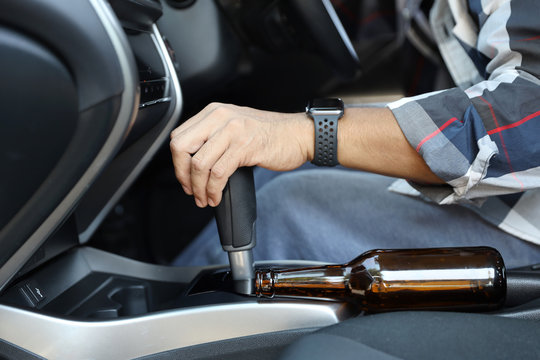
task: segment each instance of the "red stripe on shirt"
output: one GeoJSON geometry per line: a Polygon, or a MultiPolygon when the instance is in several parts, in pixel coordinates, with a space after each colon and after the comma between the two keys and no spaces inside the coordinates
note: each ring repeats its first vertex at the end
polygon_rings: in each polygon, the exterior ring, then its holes
{"type": "MultiPolygon", "coordinates": [[[[502,135],[501,131],[498,132],[505,156],[507,160],[512,177],[520,184],[521,191],[525,190],[524,189],[524,186],[522,182],[517,178],[513,169],[509,155],[502,135]]],[[[487,104],[493,119],[497,128],[500,128],[497,119],[492,106],[490,103],[481,96],[480,95],[480,100],[487,104]]]]}
{"type": "Polygon", "coordinates": [[[416,149],[417,153],[419,151],[423,144],[434,137],[447,127],[452,123],[458,120],[456,117],[453,117],[446,122],[440,127],[432,133],[428,135],[423,139],[420,142],[417,146],[416,149]]]}
{"type": "Polygon", "coordinates": [[[487,132],[488,135],[490,135],[512,128],[519,126],[528,121],[539,116],[540,116],[540,111],[538,111],[534,113],[529,115],[522,119],[514,123],[499,127],[498,127],[487,132]]]}
{"type": "Polygon", "coordinates": [[[525,41],[529,41],[536,40],[540,39],[540,36],[536,36],[532,37],[523,39],[516,40],[520,42],[525,41]]]}

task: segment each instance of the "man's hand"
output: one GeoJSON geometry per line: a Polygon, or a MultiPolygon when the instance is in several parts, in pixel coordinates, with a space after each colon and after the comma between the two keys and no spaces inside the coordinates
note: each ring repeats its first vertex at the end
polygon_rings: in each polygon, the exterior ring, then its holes
{"type": "Polygon", "coordinates": [[[171,134],[170,144],[176,176],[187,194],[194,195],[196,203],[199,207],[216,206],[220,203],[223,190],[228,179],[238,167],[257,165],[271,170],[282,171],[295,169],[313,157],[314,129],[313,122],[304,114],[287,114],[270,112],[224,104],[213,103],[175,129],[171,134]]]}
{"type": "MultiPolygon", "coordinates": [[[[284,171],[294,169],[313,158],[314,146],[314,122],[303,113],[289,114],[270,112],[223,104],[211,104],[172,132],[170,143],[176,175],[186,193],[193,194],[198,207],[217,206],[221,200],[222,192],[228,179],[238,167],[257,165],[271,170],[284,171]]],[[[440,184],[445,183],[435,175],[416,151],[407,141],[391,111],[385,108],[348,108],[339,123],[338,136],[338,160],[343,166],[385,175],[404,178],[423,183],[440,184]]]]}

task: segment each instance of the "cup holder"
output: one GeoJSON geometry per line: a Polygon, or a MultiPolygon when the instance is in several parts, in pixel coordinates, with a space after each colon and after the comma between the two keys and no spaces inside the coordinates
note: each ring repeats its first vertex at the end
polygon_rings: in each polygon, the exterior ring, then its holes
{"type": "Polygon", "coordinates": [[[142,285],[135,285],[119,289],[111,294],[110,299],[119,305],[117,312],[118,316],[133,316],[143,314],[149,311],[146,288],[142,285]]]}
{"type": "Polygon", "coordinates": [[[170,308],[174,306],[185,289],[181,284],[151,281],[105,274],[98,274],[94,273],[73,287],[64,300],[69,299],[71,305],[65,302],[61,307],[68,310],[63,314],[79,318],[108,319],[137,316],[170,308]],[[88,286],[91,282],[92,286],[88,286]]]}

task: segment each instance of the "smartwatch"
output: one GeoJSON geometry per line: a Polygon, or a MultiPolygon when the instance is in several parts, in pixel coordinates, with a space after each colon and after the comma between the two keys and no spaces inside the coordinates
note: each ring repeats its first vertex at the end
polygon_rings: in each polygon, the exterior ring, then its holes
{"type": "Polygon", "coordinates": [[[339,98],[330,98],[328,99],[315,99],[310,101],[306,107],[306,114],[313,119],[315,127],[315,140],[314,155],[312,163],[318,166],[335,166],[339,164],[337,158],[337,138],[338,120],[344,115],[344,102],[339,98]]]}

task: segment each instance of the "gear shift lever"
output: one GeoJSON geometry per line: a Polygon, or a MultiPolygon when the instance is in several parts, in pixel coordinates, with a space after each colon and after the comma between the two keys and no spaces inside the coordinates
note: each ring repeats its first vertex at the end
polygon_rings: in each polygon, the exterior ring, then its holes
{"type": "Polygon", "coordinates": [[[239,168],[230,178],[223,192],[222,202],[216,207],[216,220],[221,244],[224,250],[228,252],[232,276],[234,283],[235,291],[244,294],[253,294],[254,288],[254,273],[252,249],[255,245],[256,239],[255,231],[256,209],[256,200],[252,168],[239,168]]]}

